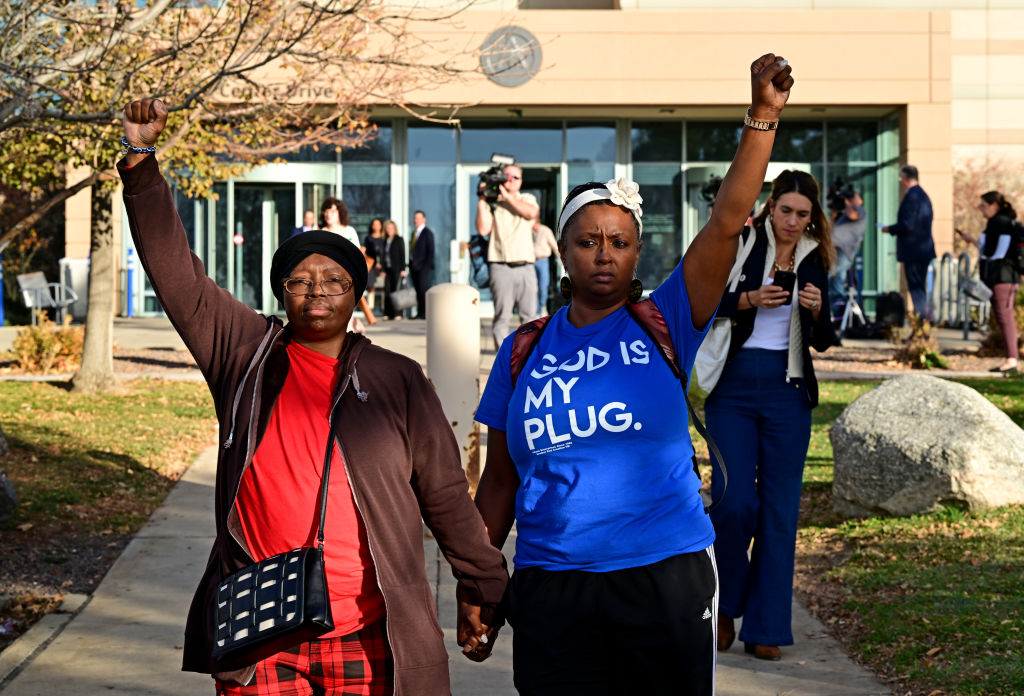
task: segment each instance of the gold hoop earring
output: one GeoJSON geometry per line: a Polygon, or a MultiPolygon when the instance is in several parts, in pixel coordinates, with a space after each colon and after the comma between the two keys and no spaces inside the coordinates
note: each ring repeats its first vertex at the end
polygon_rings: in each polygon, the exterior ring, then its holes
{"type": "Polygon", "coordinates": [[[566,301],[570,301],[572,297],[572,284],[571,279],[567,276],[563,276],[560,281],[559,285],[560,293],[566,301]]]}
{"type": "Polygon", "coordinates": [[[634,278],[629,285],[628,296],[628,301],[633,304],[640,302],[643,292],[643,285],[641,280],[637,278],[634,278]]]}

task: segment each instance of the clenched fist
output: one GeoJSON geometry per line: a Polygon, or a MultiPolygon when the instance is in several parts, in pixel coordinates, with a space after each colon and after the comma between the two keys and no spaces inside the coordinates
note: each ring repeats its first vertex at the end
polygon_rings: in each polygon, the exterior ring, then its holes
{"type": "Polygon", "coordinates": [[[751,64],[751,84],[752,88],[751,117],[757,120],[777,120],[789,98],[794,81],[791,75],[792,67],[780,56],[770,53],[762,56],[751,64]]]}
{"type": "MultiPolygon", "coordinates": [[[[158,99],[148,98],[134,101],[124,107],[124,113],[123,124],[125,137],[129,145],[141,148],[154,147],[159,135],[166,125],[168,114],[166,106],[158,99]]],[[[127,158],[128,165],[133,166],[147,155],[129,151],[127,158]]]]}

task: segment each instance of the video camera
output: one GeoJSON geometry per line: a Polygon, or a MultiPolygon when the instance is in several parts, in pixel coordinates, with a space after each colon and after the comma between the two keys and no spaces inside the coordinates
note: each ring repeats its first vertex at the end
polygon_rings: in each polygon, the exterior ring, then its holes
{"type": "Polygon", "coordinates": [[[723,180],[722,177],[713,174],[709,176],[709,180],[700,190],[701,197],[708,203],[713,205],[717,196],[723,180]]]}
{"type": "Polygon", "coordinates": [[[842,212],[845,208],[845,201],[856,196],[856,192],[851,184],[847,184],[842,177],[837,176],[828,190],[826,195],[829,209],[836,212],[842,212]]]}
{"type": "Polygon", "coordinates": [[[492,167],[478,174],[481,182],[478,192],[488,202],[492,204],[496,202],[500,194],[499,187],[508,181],[508,176],[504,171],[506,167],[515,164],[515,156],[498,153],[493,153],[491,157],[492,167]]]}

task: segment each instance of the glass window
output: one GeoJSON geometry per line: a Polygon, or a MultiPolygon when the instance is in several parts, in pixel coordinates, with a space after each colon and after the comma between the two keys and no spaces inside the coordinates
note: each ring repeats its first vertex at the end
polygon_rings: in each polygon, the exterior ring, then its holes
{"type": "Polygon", "coordinates": [[[213,207],[215,220],[214,219],[213,232],[214,242],[212,246],[213,252],[213,259],[208,261],[207,268],[213,267],[215,281],[221,288],[227,288],[227,274],[229,235],[227,224],[227,183],[218,183],[213,186],[216,199],[208,201],[207,205],[213,207]]]}
{"type": "Polygon", "coordinates": [[[406,221],[398,220],[399,233],[408,245],[412,229],[411,217],[415,210],[422,210],[427,218],[427,226],[433,231],[435,239],[435,259],[432,283],[450,282],[449,261],[448,257],[451,240],[455,238],[456,222],[455,206],[456,196],[456,170],[454,164],[444,165],[409,165],[409,203],[408,207],[410,220],[406,221]]]}
{"type": "Polygon", "coordinates": [[[652,290],[665,280],[680,259],[682,247],[681,228],[681,173],[679,165],[651,164],[633,164],[633,175],[640,188],[644,200],[643,209],[643,235],[644,245],[638,264],[638,276],[646,288],[652,290]]]}
{"type": "Polygon", "coordinates": [[[829,162],[845,163],[850,162],[875,162],[877,158],[876,140],[878,135],[878,122],[829,122],[827,129],[827,155],[829,162]]]}
{"type": "Polygon", "coordinates": [[[295,152],[285,153],[273,156],[279,157],[287,162],[322,162],[335,163],[338,159],[339,148],[332,144],[324,144],[320,145],[307,145],[295,152]]]}
{"type": "Polygon", "coordinates": [[[614,178],[614,162],[609,162],[605,163],[583,164],[568,164],[568,188],[571,190],[578,185],[594,181],[601,182],[605,182],[614,178]]]}
{"type": "Polygon", "coordinates": [[[682,128],[679,122],[669,123],[634,123],[631,133],[632,157],[632,162],[679,162],[682,155],[682,128]]]}
{"type": "Polygon", "coordinates": [[[735,121],[723,122],[705,122],[695,121],[687,123],[686,130],[687,160],[691,162],[730,162],[734,157],[739,141],[743,126],[741,121],[738,126],[735,121]]]}
{"type": "Polygon", "coordinates": [[[201,252],[196,249],[195,201],[185,196],[179,188],[174,187],[173,192],[176,209],[187,236],[189,246],[196,254],[201,256],[201,252]]]}
{"type": "Polygon", "coordinates": [[[385,220],[389,215],[391,203],[390,196],[390,164],[348,164],[342,166],[342,198],[349,210],[350,225],[356,229],[362,239],[369,227],[369,223],[375,216],[385,220]]]}
{"type": "Polygon", "coordinates": [[[566,129],[566,161],[570,163],[593,162],[603,163],[607,162],[614,163],[615,157],[615,129],[614,124],[592,124],[569,124],[566,129]]]}
{"type": "MultiPolygon", "coordinates": [[[[821,162],[824,156],[823,147],[824,141],[822,123],[799,123],[787,122],[784,127],[777,131],[776,138],[772,154],[772,160],[776,162],[795,162],[808,163],[821,162]]],[[[731,161],[734,155],[730,154],[727,160],[731,161]]]]}
{"type": "Polygon", "coordinates": [[[359,162],[392,162],[392,129],[389,123],[378,123],[376,131],[372,138],[359,146],[342,150],[342,163],[359,162]]]}
{"type": "Polygon", "coordinates": [[[457,159],[457,131],[452,127],[420,126],[410,125],[407,132],[408,150],[408,163],[455,163],[457,159]]]}
{"type": "Polygon", "coordinates": [[[461,159],[465,162],[489,162],[493,153],[507,154],[516,158],[517,162],[561,162],[563,158],[562,138],[563,130],[560,123],[531,122],[527,124],[510,124],[506,122],[482,123],[465,123],[461,138],[461,159]]]}

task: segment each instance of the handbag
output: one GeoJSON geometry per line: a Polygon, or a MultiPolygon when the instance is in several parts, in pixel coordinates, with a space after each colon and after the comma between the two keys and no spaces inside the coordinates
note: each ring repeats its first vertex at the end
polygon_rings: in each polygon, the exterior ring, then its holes
{"type": "Polygon", "coordinates": [[[979,280],[971,277],[966,277],[961,280],[961,290],[969,298],[982,302],[989,302],[993,293],[991,289],[979,280]]]}
{"type": "Polygon", "coordinates": [[[332,421],[319,494],[320,516],[316,547],[299,548],[273,556],[232,574],[219,585],[215,597],[216,624],[212,656],[228,665],[240,660],[246,665],[253,664],[290,647],[316,638],[334,629],[325,574],[323,550],[330,462],[335,440],[334,427],[332,421]]]}
{"type": "MultiPolygon", "coordinates": [[[[712,325],[701,344],[695,360],[694,367],[698,385],[704,391],[710,394],[721,376],[728,354],[731,341],[732,319],[724,317],[716,317],[713,321],[712,325]]],[[[727,291],[735,292],[742,275],[742,268],[752,249],[757,234],[752,229],[746,241],[739,250],[729,277],[727,291]]]]}
{"type": "Polygon", "coordinates": [[[415,289],[409,285],[408,276],[402,279],[399,287],[395,290],[389,293],[388,297],[395,312],[400,313],[416,305],[417,299],[415,289]]]}

